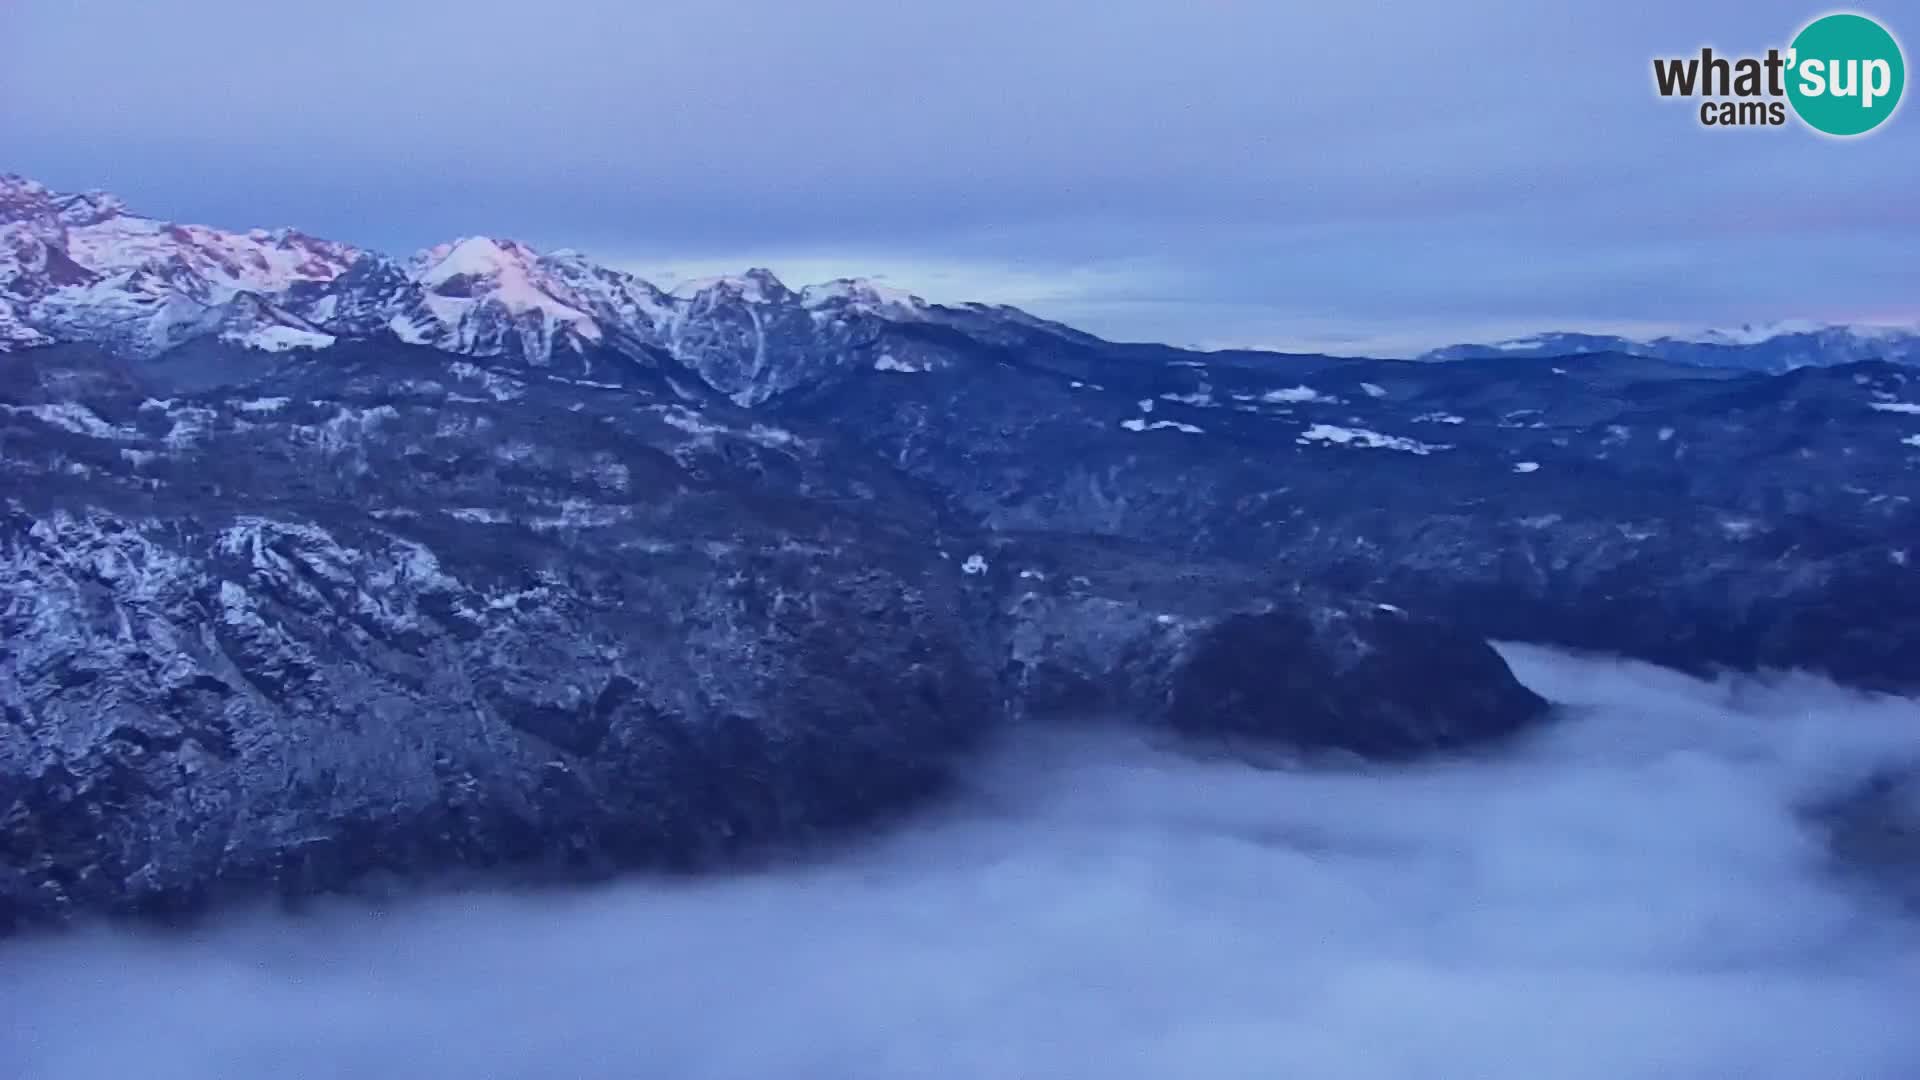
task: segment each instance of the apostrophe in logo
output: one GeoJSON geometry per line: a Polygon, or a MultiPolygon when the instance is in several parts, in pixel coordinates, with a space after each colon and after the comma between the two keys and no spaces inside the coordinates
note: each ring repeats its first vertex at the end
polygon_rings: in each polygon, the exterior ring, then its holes
{"type": "Polygon", "coordinates": [[[1904,86],[1904,60],[1898,43],[1882,25],[1865,16],[1847,13],[1827,15],[1811,23],[1796,36],[1788,52],[1788,97],[1800,118],[1816,130],[1835,136],[1854,136],[1870,131],[1888,119],[1897,108],[1904,86]]]}
{"type": "Polygon", "coordinates": [[[1697,57],[1654,59],[1655,88],[1662,97],[1703,97],[1698,113],[1701,125],[1709,127],[1783,126],[1787,121],[1788,108],[1812,129],[1828,135],[1844,137],[1860,135],[1877,128],[1896,112],[1904,87],[1904,59],[1898,43],[1885,27],[1862,14],[1838,13],[1819,17],[1800,31],[1786,49],[1770,48],[1764,57],[1724,57],[1705,47],[1697,57]]]}

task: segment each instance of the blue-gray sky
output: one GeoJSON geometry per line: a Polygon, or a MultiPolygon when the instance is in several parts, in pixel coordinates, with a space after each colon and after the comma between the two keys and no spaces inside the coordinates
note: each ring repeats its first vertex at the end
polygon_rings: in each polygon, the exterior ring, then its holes
{"type": "MultiPolygon", "coordinates": [[[[679,2],[595,0],[295,3],[5,0],[0,6],[0,165],[64,188],[107,187],[154,216],[232,226],[288,224],[397,253],[472,232],[509,236],[662,277],[764,264],[794,280],[866,273],[941,300],[1004,300],[1120,338],[1380,352],[1550,328],[1651,330],[1789,319],[1920,321],[1920,117],[1910,107],[1865,139],[1827,140],[1802,128],[1703,130],[1690,105],[1653,95],[1651,57],[1780,47],[1822,7],[1778,0],[1622,0],[1565,5],[1516,0],[1436,5],[1370,0],[1304,5],[1216,0],[679,2]]],[[[1920,3],[1867,6],[1898,34],[1920,35],[1920,3]]]]}

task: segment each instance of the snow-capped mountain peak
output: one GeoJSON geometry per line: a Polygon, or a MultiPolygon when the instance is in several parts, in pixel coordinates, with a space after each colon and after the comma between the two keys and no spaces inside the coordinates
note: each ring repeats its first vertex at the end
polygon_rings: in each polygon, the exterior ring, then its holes
{"type": "Polygon", "coordinates": [[[59,217],[62,222],[71,226],[83,227],[98,224],[126,214],[127,206],[118,196],[102,191],[92,191],[73,195],[61,196],[57,203],[59,217]]]}
{"type": "Polygon", "coordinates": [[[480,237],[468,237],[430,249],[415,258],[418,269],[415,279],[444,311],[459,310],[449,302],[494,302],[515,315],[537,310],[559,321],[582,326],[594,338],[599,332],[588,315],[574,306],[569,288],[551,278],[542,267],[539,253],[517,241],[480,237]]]}
{"type": "Polygon", "coordinates": [[[740,275],[712,276],[685,280],[676,285],[670,295],[681,300],[697,300],[703,297],[742,301],[751,304],[761,305],[786,302],[795,294],[769,269],[755,267],[740,275]]]}
{"type": "Polygon", "coordinates": [[[262,319],[249,303],[230,309],[239,297],[273,297],[298,284],[335,279],[362,254],[357,249],[289,229],[234,232],[209,226],[176,224],[132,213],[118,197],[99,191],[67,195],[18,175],[0,175],[0,350],[29,347],[51,341],[92,341],[129,356],[154,354],[190,337],[213,333],[246,344],[258,344],[249,335],[253,326],[274,326],[272,347],[323,340],[286,312],[262,319]]]}
{"type": "Polygon", "coordinates": [[[578,348],[603,340],[604,330],[578,299],[564,272],[557,272],[538,251],[519,241],[472,235],[416,253],[412,260],[403,296],[396,297],[389,327],[403,339],[455,351],[484,355],[508,353],[541,363],[558,348],[578,348]]]}
{"type": "Polygon", "coordinates": [[[811,311],[836,306],[846,306],[895,318],[917,318],[927,310],[928,304],[924,299],[907,291],[878,283],[866,278],[843,278],[824,283],[807,286],[800,291],[801,305],[811,311]]]}
{"type": "Polygon", "coordinates": [[[48,219],[65,225],[86,226],[125,213],[127,208],[120,198],[110,193],[97,190],[80,193],[58,193],[32,178],[10,173],[0,173],[0,222],[48,219]]]}
{"type": "Polygon", "coordinates": [[[540,255],[529,247],[511,239],[498,239],[486,236],[464,237],[423,250],[412,258],[415,279],[431,289],[454,277],[487,277],[511,270],[524,274],[540,255]]]}
{"type": "MultiPolygon", "coordinates": [[[[0,172],[0,222],[15,222],[50,215],[57,219],[59,215],[59,197],[38,181],[16,174],[0,172]]],[[[86,196],[71,196],[67,198],[83,198],[86,196]]]]}
{"type": "Polygon", "coordinates": [[[185,266],[206,281],[219,301],[241,291],[274,293],[299,280],[328,280],[340,274],[361,253],[348,245],[325,241],[291,229],[232,232],[202,225],[180,225],[130,213],[118,197],[99,191],[65,196],[19,176],[0,176],[0,222],[19,225],[87,272],[103,276],[156,264],[185,266]]]}

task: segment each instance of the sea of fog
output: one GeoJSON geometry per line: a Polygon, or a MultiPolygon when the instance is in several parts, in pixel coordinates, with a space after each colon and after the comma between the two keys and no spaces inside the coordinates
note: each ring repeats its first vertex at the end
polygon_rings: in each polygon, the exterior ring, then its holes
{"type": "Polygon", "coordinates": [[[1920,763],[1920,705],[1856,695],[1809,678],[1704,682],[1645,666],[1506,647],[1521,678],[1565,707],[1542,736],[1475,760],[1393,768],[1287,768],[1191,754],[1124,727],[1016,738],[984,766],[956,804],[822,863],[704,881],[642,882],[556,894],[440,897],[379,911],[344,906],[306,917],[234,915],[193,934],[92,933],[0,944],[0,1075],[19,1080],[319,1080],[996,1078],[1210,1080],[1214,1078],[1907,1078],[1920,1076],[1920,920],[1870,881],[1836,870],[1822,831],[1804,811],[1880,773],[1920,763]]]}

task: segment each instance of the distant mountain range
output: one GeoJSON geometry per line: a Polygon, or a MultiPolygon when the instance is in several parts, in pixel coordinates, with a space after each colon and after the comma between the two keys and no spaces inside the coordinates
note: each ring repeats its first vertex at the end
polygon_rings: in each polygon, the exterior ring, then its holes
{"type": "MultiPolygon", "coordinates": [[[[119,198],[103,192],[61,193],[19,175],[0,175],[0,352],[62,342],[97,344],[122,357],[151,357],[188,341],[209,338],[269,351],[328,345],[337,340],[393,340],[471,356],[503,356],[538,365],[599,352],[636,357],[662,350],[697,370],[706,381],[743,401],[760,400],[802,382],[818,357],[874,332],[874,320],[955,325],[970,333],[1019,337],[1037,331],[1071,341],[1097,338],[1012,308],[972,304],[942,306],[868,280],[849,278],[792,291],[765,269],[662,288],[569,251],[542,253],[513,240],[470,236],[399,259],[289,229],[236,231],[167,222],[131,212],[119,198]]],[[[1646,340],[1558,332],[1489,344],[1452,345],[1422,354],[1420,360],[1619,353],[1691,364],[1770,372],[1871,359],[1920,364],[1920,329],[1787,324],[1646,340]]]]}
{"type": "Polygon", "coordinates": [[[1882,360],[1905,364],[1920,364],[1920,327],[1820,325],[1798,321],[1705,332],[1691,337],[1668,336],[1642,340],[1616,336],[1573,333],[1548,333],[1489,344],[1458,344],[1421,353],[1419,360],[1438,361],[1494,357],[1553,357],[1582,354],[1615,353],[1661,359],[1684,364],[1776,373],[1806,366],[1828,366],[1866,360],[1882,360]]]}

